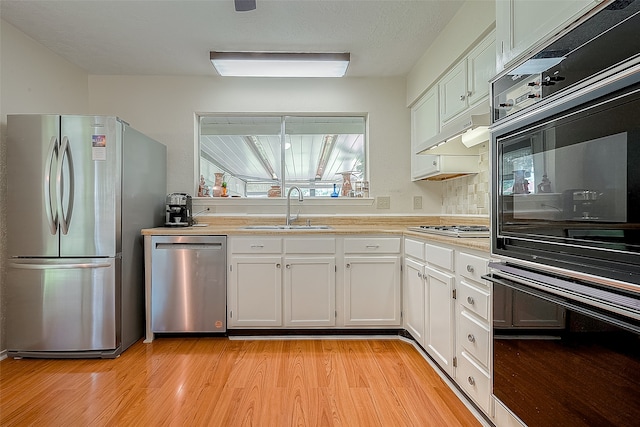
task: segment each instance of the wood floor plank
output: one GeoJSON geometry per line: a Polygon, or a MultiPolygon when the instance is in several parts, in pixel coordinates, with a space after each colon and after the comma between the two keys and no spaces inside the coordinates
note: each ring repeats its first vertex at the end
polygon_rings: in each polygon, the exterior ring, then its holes
{"type": "Polygon", "coordinates": [[[230,340],[226,338],[191,337],[162,337],[149,344],[138,342],[115,360],[66,360],[6,359],[0,363],[0,426],[85,426],[265,426],[475,426],[480,424],[413,347],[401,340],[230,340]]]}

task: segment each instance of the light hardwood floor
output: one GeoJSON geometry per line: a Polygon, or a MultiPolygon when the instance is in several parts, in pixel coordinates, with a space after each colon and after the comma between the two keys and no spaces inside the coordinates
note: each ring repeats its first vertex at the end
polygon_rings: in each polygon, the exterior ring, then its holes
{"type": "Polygon", "coordinates": [[[6,359],[0,363],[0,426],[233,426],[475,426],[480,424],[411,344],[398,340],[234,340],[206,337],[162,337],[149,344],[138,342],[115,360],[64,360],[6,359]]]}

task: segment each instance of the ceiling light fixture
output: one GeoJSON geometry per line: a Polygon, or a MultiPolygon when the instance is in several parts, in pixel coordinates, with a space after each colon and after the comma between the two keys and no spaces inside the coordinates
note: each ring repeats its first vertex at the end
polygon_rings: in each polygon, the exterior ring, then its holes
{"type": "Polygon", "coordinates": [[[220,52],[210,51],[210,59],[214,67],[221,76],[260,77],[341,77],[345,75],[350,59],[350,53],[295,53],[273,52],[220,52]]]}

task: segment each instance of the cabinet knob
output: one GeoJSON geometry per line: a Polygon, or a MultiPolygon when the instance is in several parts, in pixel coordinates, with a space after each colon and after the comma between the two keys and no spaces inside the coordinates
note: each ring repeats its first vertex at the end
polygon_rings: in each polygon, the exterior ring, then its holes
{"type": "Polygon", "coordinates": [[[474,300],[473,297],[469,296],[468,295],[467,300],[468,304],[472,305],[474,304],[474,300]]]}
{"type": "Polygon", "coordinates": [[[417,273],[418,277],[418,278],[422,279],[423,277],[422,273],[420,272],[417,273]]]}
{"type": "Polygon", "coordinates": [[[286,264],[285,268],[286,267],[288,269],[292,268],[291,267],[291,265],[290,264],[286,264]]]}
{"type": "Polygon", "coordinates": [[[281,268],[281,264],[279,263],[277,263],[276,266],[276,268],[281,268]]]}
{"type": "Polygon", "coordinates": [[[475,338],[473,334],[468,334],[467,338],[469,342],[473,343],[474,341],[475,343],[475,338]]]}
{"type": "Polygon", "coordinates": [[[351,268],[351,267],[350,263],[347,263],[346,266],[346,268],[351,268]]]}
{"type": "Polygon", "coordinates": [[[466,95],[460,95],[460,101],[464,101],[466,99],[466,95]]]}
{"type": "Polygon", "coordinates": [[[432,162],[433,166],[437,166],[437,161],[434,161],[432,162]]]}
{"type": "Polygon", "coordinates": [[[474,269],[472,265],[467,265],[466,268],[467,272],[472,273],[474,272],[474,269]]]}
{"type": "Polygon", "coordinates": [[[473,386],[474,384],[475,386],[475,379],[471,376],[470,375],[467,379],[468,383],[473,386]]]}

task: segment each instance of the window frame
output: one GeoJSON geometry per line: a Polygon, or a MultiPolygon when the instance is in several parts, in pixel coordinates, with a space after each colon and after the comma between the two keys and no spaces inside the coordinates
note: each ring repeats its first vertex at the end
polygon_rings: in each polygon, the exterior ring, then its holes
{"type": "MultiPolygon", "coordinates": [[[[281,185],[283,189],[287,189],[287,182],[284,141],[286,137],[285,130],[285,122],[288,117],[356,117],[364,119],[364,163],[363,180],[370,182],[369,139],[369,114],[354,112],[313,112],[301,113],[247,112],[238,113],[230,112],[200,112],[195,114],[195,129],[196,127],[194,166],[194,199],[209,200],[216,200],[221,199],[227,201],[233,200],[237,203],[247,205],[254,204],[245,202],[237,202],[241,200],[261,201],[256,204],[263,204],[266,200],[273,201],[287,198],[284,190],[280,197],[213,197],[207,196],[197,197],[201,173],[201,141],[202,119],[206,117],[265,117],[280,118],[281,124],[280,134],[281,142],[280,148],[281,164],[278,173],[282,174],[281,185]]],[[[354,201],[353,205],[370,205],[373,198],[370,191],[369,197],[351,197],[341,196],[336,198],[324,196],[305,196],[305,200],[335,201],[340,200],[339,204],[345,204],[347,200],[354,201]]]]}

